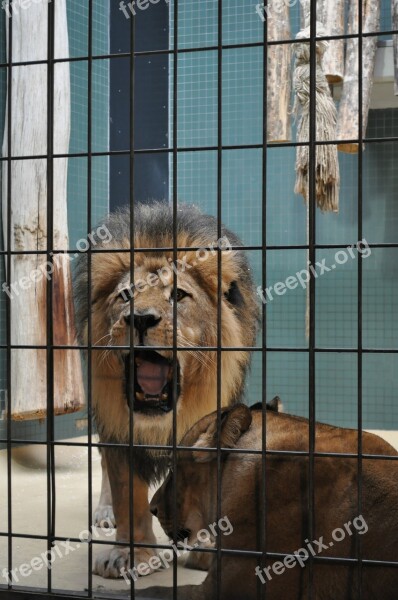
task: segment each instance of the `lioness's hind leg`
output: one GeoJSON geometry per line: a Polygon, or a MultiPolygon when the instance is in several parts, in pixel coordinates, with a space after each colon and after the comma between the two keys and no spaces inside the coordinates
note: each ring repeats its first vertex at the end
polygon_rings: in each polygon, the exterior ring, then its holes
{"type": "Polygon", "coordinates": [[[93,522],[94,526],[104,528],[116,528],[116,521],[113,510],[111,489],[109,479],[107,466],[105,452],[100,450],[101,456],[101,465],[102,475],[101,490],[99,502],[93,514],[93,522]]]}

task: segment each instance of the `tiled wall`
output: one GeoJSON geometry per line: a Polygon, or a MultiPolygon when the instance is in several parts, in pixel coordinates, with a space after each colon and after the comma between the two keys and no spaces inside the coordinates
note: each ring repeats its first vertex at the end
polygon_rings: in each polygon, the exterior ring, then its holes
{"type": "MultiPolygon", "coordinates": [[[[288,349],[308,347],[305,331],[306,293],[301,287],[267,303],[267,346],[286,348],[285,352],[267,352],[266,398],[280,395],[287,411],[304,416],[308,414],[308,354],[288,349]]],[[[254,48],[223,50],[223,145],[262,144],[262,48],[254,48]]],[[[217,142],[217,51],[179,54],[178,81],[178,146],[214,146],[217,142]]],[[[222,163],[222,215],[224,223],[238,232],[247,245],[261,244],[262,185],[262,149],[223,150],[222,163]]],[[[365,348],[398,350],[398,251],[391,249],[378,249],[363,262],[363,343],[365,348]]],[[[398,242],[398,201],[397,143],[367,144],[364,154],[363,205],[363,235],[369,243],[398,242]]],[[[316,345],[326,348],[356,349],[357,344],[357,259],[350,259],[347,263],[324,275],[317,283],[316,326],[316,345]]],[[[270,147],[267,156],[267,244],[296,246],[306,242],[306,210],[302,198],[294,195],[295,167],[294,149],[270,147]]],[[[319,420],[352,427],[357,426],[357,360],[355,352],[319,353],[316,358],[316,415],[319,420]]],[[[398,383],[398,354],[368,354],[363,356],[363,427],[386,429],[398,429],[398,406],[396,402],[398,383]]],[[[342,181],[339,215],[317,213],[317,243],[322,244],[352,244],[358,241],[358,157],[339,153],[342,181]]],[[[217,153],[213,151],[178,152],[178,197],[180,201],[196,203],[208,213],[216,214],[217,198],[217,153]]],[[[214,1],[185,0],[179,16],[179,45],[184,48],[217,45],[217,14],[214,1]]],[[[258,42],[262,40],[263,24],[255,12],[255,3],[244,0],[223,1],[223,44],[258,42]]],[[[292,250],[268,251],[267,286],[272,285],[305,268],[307,259],[306,251],[292,250]]],[[[368,137],[398,136],[398,110],[370,111],[368,137]]],[[[248,401],[255,402],[261,399],[262,376],[260,354],[256,354],[247,388],[248,401]]],[[[252,250],[250,254],[257,285],[261,284],[261,254],[252,250]]],[[[391,28],[390,2],[386,0],[382,6],[381,31],[391,28]]],[[[333,265],[335,251],[318,251],[317,259],[333,265]]],[[[292,34],[298,32],[299,20],[297,8],[292,12],[292,34]]],[[[173,12],[170,8],[171,48],[173,41],[173,12]]],[[[174,75],[171,62],[170,81],[174,75]]]]}

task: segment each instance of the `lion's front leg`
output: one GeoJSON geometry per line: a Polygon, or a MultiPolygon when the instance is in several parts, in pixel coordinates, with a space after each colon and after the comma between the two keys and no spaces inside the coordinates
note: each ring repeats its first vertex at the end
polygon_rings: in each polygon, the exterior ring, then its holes
{"type": "MultiPolygon", "coordinates": [[[[129,542],[130,536],[129,507],[130,498],[129,489],[129,468],[126,451],[121,449],[106,448],[105,452],[112,495],[113,508],[117,524],[116,541],[129,542]]],[[[133,566],[144,565],[138,572],[140,575],[147,574],[153,570],[150,560],[156,553],[155,549],[145,548],[135,548],[134,565],[130,562],[130,548],[117,546],[111,549],[106,549],[97,556],[94,568],[95,573],[106,578],[118,578],[133,566]]],[[[155,544],[156,540],[152,528],[152,517],[149,510],[148,495],[148,485],[136,475],[132,477],[132,490],[134,525],[134,542],[155,544]]]]}
{"type": "Polygon", "coordinates": [[[94,526],[105,528],[116,528],[116,521],[114,515],[112,503],[112,498],[105,453],[103,449],[101,452],[101,464],[102,476],[100,497],[98,505],[94,512],[93,521],[94,526]]]}

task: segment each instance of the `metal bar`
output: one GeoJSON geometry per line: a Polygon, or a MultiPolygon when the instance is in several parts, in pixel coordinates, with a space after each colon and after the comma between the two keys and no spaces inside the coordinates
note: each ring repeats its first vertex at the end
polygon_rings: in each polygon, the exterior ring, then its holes
{"type": "MultiPolygon", "coordinates": [[[[129,510],[130,562],[131,566],[134,566],[134,559],[135,545],[134,534],[135,530],[134,515],[134,474],[135,470],[134,423],[134,388],[135,352],[134,325],[134,294],[132,294],[130,300],[130,305],[129,348],[130,352],[129,357],[129,371],[130,375],[127,393],[129,410],[129,510]]],[[[130,127],[130,153],[129,157],[130,175],[129,203],[130,211],[130,282],[134,282],[135,278],[135,248],[134,227],[135,223],[134,212],[135,157],[134,151],[135,139],[135,58],[134,54],[135,42],[135,15],[132,15],[130,23],[130,127]]],[[[133,577],[131,579],[130,596],[131,600],[135,599],[135,581],[133,577]]]]}
{"type": "MultiPolygon", "coordinates": [[[[264,41],[252,42],[232,44],[224,44],[221,46],[222,50],[227,50],[262,47],[264,41]]],[[[207,46],[202,46],[186,48],[177,48],[177,54],[195,53],[206,51],[218,51],[218,45],[211,45],[207,46]]],[[[109,53],[93,55],[93,60],[120,59],[127,58],[131,55],[128,51],[118,53],[109,53]]],[[[341,34],[343,35],[316,36],[317,41],[347,40],[359,38],[359,34],[341,34]]],[[[174,49],[161,49],[159,50],[147,50],[134,52],[134,56],[173,55],[174,49]]],[[[398,30],[392,29],[373,32],[363,32],[362,38],[378,36],[389,36],[397,34],[398,30]]],[[[297,44],[297,43],[310,42],[310,38],[303,38],[298,42],[294,38],[267,42],[269,46],[276,45],[297,44]]],[[[77,62],[87,61],[87,56],[76,56],[78,57],[59,58],[55,59],[54,63],[77,62]]],[[[35,60],[33,61],[24,61],[14,62],[12,66],[22,66],[46,64],[46,60],[35,60]]],[[[9,62],[0,63],[0,68],[8,68],[9,62]]]]}
{"type": "MultiPolygon", "coordinates": [[[[8,56],[9,66],[7,74],[7,184],[7,211],[6,270],[6,280],[9,286],[11,282],[11,272],[12,264],[11,260],[12,236],[12,162],[11,158],[12,152],[12,85],[13,19],[11,15],[8,21],[8,56]]],[[[7,524],[8,528],[7,539],[7,547],[8,555],[7,560],[9,574],[12,570],[12,554],[13,550],[12,527],[12,469],[11,456],[12,446],[11,442],[12,438],[11,416],[12,412],[12,388],[11,369],[12,357],[11,344],[12,340],[11,321],[11,298],[7,296],[6,303],[7,326],[6,335],[7,383],[8,388],[7,403],[8,412],[7,417],[7,434],[6,438],[7,450],[7,503],[8,513],[7,524]]],[[[11,590],[12,584],[10,580],[8,582],[8,589],[11,590]]]]}
{"type": "MultiPolygon", "coordinates": [[[[222,353],[221,349],[222,343],[222,254],[218,247],[217,256],[217,345],[216,358],[217,430],[216,442],[217,450],[216,461],[217,459],[216,521],[219,522],[221,515],[222,493],[221,470],[221,399],[222,353]]],[[[217,236],[220,240],[222,236],[222,170],[223,166],[222,133],[223,122],[222,117],[223,85],[223,52],[222,48],[223,32],[223,4],[222,0],[218,0],[217,7],[217,16],[218,20],[217,27],[217,206],[216,210],[217,214],[217,236]]],[[[221,543],[220,536],[216,536],[216,596],[217,600],[221,599],[222,591],[222,582],[221,543]]]]}
{"type": "MultiPolygon", "coordinates": [[[[309,456],[309,452],[305,451],[295,451],[267,450],[265,455],[276,456],[309,456]]],[[[315,457],[357,458],[358,458],[358,453],[313,452],[315,457]]],[[[236,448],[230,449],[221,447],[219,452],[255,455],[262,455],[262,450],[246,449],[244,450],[236,448]]],[[[398,461],[398,456],[394,455],[384,455],[362,454],[362,459],[373,460],[383,460],[398,461]]],[[[173,449],[173,445],[160,445],[134,444],[132,447],[152,450],[156,449],[170,451],[173,449]]],[[[97,443],[93,442],[92,446],[100,448],[130,448],[129,444],[106,443],[100,442],[97,443]]],[[[70,447],[87,447],[86,442],[58,442],[54,441],[53,446],[70,447]]],[[[13,444],[21,444],[44,445],[44,441],[17,439],[13,439],[13,444]]],[[[177,452],[191,450],[195,452],[195,448],[187,447],[180,445],[176,448],[177,452]]],[[[211,448],[201,447],[201,451],[217,452],[217,448],[211,448]]],[[[0,443],[7,441],[0,439],[0,443]]],[[[26,537],[23,533],[21,537],[26,537]]],[[[4,533],[0,535],[8,535],[4,533]]],[[[47,539],[44,535],[43,539],[47,539]]]]}
{"type": "MultiPolygon", "coordinates": [[[[231,245],[230,250],[254,251],[273,250],[308,250],[309,245],[269,245],[264,247],[261,245],[250,246],[250,245],[235,246],[231,245]]],[[[346,249],[356,247],[356,244],[314,244],[314,249],[346,249]]],[[[135,253],[146,253],[169,252],[173,251],[173,247],[155,248],[135,248],[135,253]]],[[[124,253],[128,253],[131,251],[125,248],[115,249],[99,249],[91,248],[91,254],[124,253]]],[[[368,247],[372,249],[389,248],[398,248],[398,243],[368,243],[368,247]]],[[[46,251],[39,251],[10,251],[10,256],[39,255],[45,255],[46,251]]],[[[187,252],[201,250],[201,248],[194,246],[182,247],[177,247],[178,252],[187,252]]],[[[65,254],[76,254],[76,250],[53,250],[52,255],[65,254]]],[[[0,255],[7,255],[8,251],[0,251],[0,255]]],[[[10,289],[8,293],[12,294],[14,290],[10,289]]],[[[2,290],[7,293],[5,289],[2,290]]]]}
{"type": "MultiPolygon", "coordinates": [[[[217,151],[219,146],[181,146],[176,149],[177,153],[192,152],[202,152],[217,151]]],[[[262,150],[264,144],[260,143],[254,144],[244,144],[222,145],[222,150],[246,150],[255,149],[262,150]]],[[[267,149],[278,148],[293,148],[309,146],[309,142],[277,142],[268,144],[267,149]]],[[[163,147],[161,148],[153,148],[135,149],[133,154],[144,154],[167,153],[172,154],[175,150],[171,147],[163,147]]],[[[115,156],[126,156],[130,155],[130,150],[113,150],[109,151],[93,151],[90,155],[94,157],[115,156]]],[[[398,141],[398,136],[392,136],[390,137],[381,137],[363,138],[363,142],[367,144],[378,143],[390,143],[398,141]]],[[[88,152],[73,152],[75,153],[53,154],[54,158],[83,158],[88,157],[88,152]]],[[[37,155],[11,156],[13,161],[40,159],[46,159],[48,155],[37,155]]],[[[327,141],[321,140],[314,141],[315,146],[337,144],[341,143],[341,140],[331,140],[327,141]]],[[[356,137],[351,139],[345,139],[343,143],[359,143],[356,137]]],[[[8,157],[0,157],[0,161],[6,161],[8,157]]]]}
{"type": "MultiPolygon", "coordinates": [[[[238,352],[244,350],[251,352],[261,352],[265,349],[266,351],[293,353],[291,352],[305,353],[309,352],[308,348],[302,347],[295,348],[291,347],[229,347],[224,347],[225,350],[238,352]]],[[[327,348],[316,347],[314,351],[322,353],[359,353],[358,348],[327,348]]],[[[376,349],[372,348],[362,348],[360,352],[370,354],[385,354],[394,354],[398,353],[398,349],[394,349],[380,348],[376,349]]],[[[110,350],[128,350],[129,346],[99,346],[92,347],[92,350],[100,351],[105,349],[110,350]]],[[[64,350],[68,349],[75,350],[83,350],[88,348],[88,346],[65,346],[53,345],[53,350],[64,350]]],[[[10,345],[10,349],[46,349],[46,346],[22,345],[10,345]]],[[[195,346],[195,351],[217,351],[217,346],[212,347],[208,346],[195,346]]],[[[151,346],[151,349],[159,351],[172,349],[172,346],[151,346]]],[[[190,347],[183,347],[177,346],[177,351],[193,351],[190,347]]],[[[148,347],[135,345],[135,350],[144,349],[148,347]]],[[[0,345],[0,349],[5,349],[7,345],[0,345]]]]}
{"type": "MultiPolygon", "coordinates": [[[[48,442],[54,441],[54,351],[53,346],[54,342],[53,315],[53,279],[49,277],[47,281],[46,297],[47,302],[46,307],[46,335],[47,393],[47,436],[46,440],[47,452],[47,548],[49,553],[54,543],[55,529],[55,498],[56,494],[55,471],[55,460],[54,445],[48,442]]],[[[47,208],[47,261],[52,264],[53,260],[52,250],[54,243],[54,200],[53,196],[54,174],[54,50],[55,40],[54,36],[55,18],[55,5],[51,2],[48,6],[47,57],[47,208]]],[[[48,593],[52,592],[52,562],[47,566],[47,583],[48,593]]]]}
{"type": "MultiPolygon", "coordinates": [[[[357,306],[358,313],[357,318],[357,343],[358,347],[357,360],[357,388],[358,448],[357,471],[357,503],[358,507],[357,512],[358,516],[362,514],[363,494],[363,467],[362,458],[363,448],[362,429],[363,425],[362,396],[362,347],[363,343],[362,326],[362,310],[363,306],[362,297],[363,268],[362,255],[358,259],[357,306]]],[[[358,108],[358,137],[359,141],[358,148],[358,196],[357,200],[358,220],[358,235],[362,240],[363,230],[363,70],[363,0],[358,0],[358,73],[359,71],[358,108]]],[[[358,600],[362,600],[363,596],[362,589],[363,578],[362,559],[362,537],[357,533],[356,540],[358,563],[358,600]]]]}
{"type": "MultiPolygon", "coordinates": [[[[267,355],[266,351],[267,343],[267,303],[262,303],[261,313],[262,343],[263,350],[261,355],[262,363],[262,457],[261,473],[260,508],[260,546],[262,554],[261,561],[261,569],[265,569],[267,556],[267,521],[266,517],[267,503],[266,498],[267,482],[266,478],[267,414],[267,408],[266,404],[267,394],[267,355]]],[[[262,170],[262,220],[261,224],[262,238],[262,288],[266,290],[267,284],[267,155],[268,121],[267,103],[268,97],[268,22],[266,18],[263,28],[263,131],[262,170]]],[[[258,585],[257,596],[260,600],[266,600],[267,588],[258,578],[257,587],[258,585]]],[[[266,0],[265,6],[268,7],[268,0],[266,0]]]]}
{"type": "MultiPolygon", "coordinates": [[[[174,0],[173,5],[173,46],[172,50],[173,64],[173,101],[172,108],[173,130],[172,137],[173,147],[172,162],[173,182],[172,199],[173,221],[173,261],[176,265],[178,236],[177,223],[178,191],[178,155],[177,151],[178,145],[178,48],[179,4],[178,0],[174,0]]],[[[177,397],[178,391],[177,368],[177,282],[178,272],[173,278],[173,389],[172,434],[172,474],[173,538],[173,543],[176,544],[177,540],[177,397]]],[[[177,568],[177,561],[173,559],[172,583],[173,581],[173,600],[177,600],[178,594],[177,587],[178,583],[177,568]]]]}
{"type": "MultiPolygon", "coordinates": [[[[275,456],[309,456],[309,452],[305,451],[266,450],[266,455],[275,456]]],[[[315,457],[357,458],[360,456],[356,453],[315,452],[314,452],[315,457]]],[[[238,448],[229,449],[221,447],[219,452],[254,455],[262,456],[262,450],[248,449],[243,450],[238,448]]],[[[398,455],[384,455],[362,454],[362,458],[368,460],[381,460],[398,461],[398,455]]],[[[170,451],[173,449],[173,445],[162,445],[134,444],[132,447],[152,450],[156,449],[170,451]]],[[[91,446],[101,448],[129,448],[130,444],[125,444],[94,442],[91,446]]],[[[58,442],[54,441],[53,446],[70,447],[87,447],[86,442],[58,442]]],[[[23,444],[44,445],[44,441],[32,440],[14,439],[12,443],[23,445],[23,444]]],[[[191,450],[195,453],[196,449],[180,445],[176,448],[177,452],[191,450]]],[[[217,452],[217,448],[212,448],[200,447],[200,451],[217,452]]],[[[8,534],[3,532],[3,536],[8,534]]],[[[22,533],[22,537],[26,537],[22,533]]],[[[7,440],[0,440],[2,442],[7,440]]]]}
{"type": "MultiPolygon", "coordinates": [[[[316,29],[317,25],[316,14],[316,0],[311,0],[310,5],[310,99],[309,110],[310,114],[309,131],[309,189],[308,230],[308,243],[309,247],[308,254],[311,265],[316,263],[316,252],[315,248],[316,238],[316,165],[317,149],[315,143],[316,137],[316,72],[317,50],[316,29]]],[[[315,332],[315,309],[316,305],[315,288],[315,276],[311,273],[309,285],[309,406],[309,460],[308,467],[309,471],[308,492],[308,538],[312,540],[315,535],[315,495],[314,484],[315,462],[314,458],[315,446],[315,421],[316,417],[315,396],[316,361],[315,347],[316,343],[315,332]]],[[[313,584],[314,580],[314,562],[311,554],[308,564],[308,593],[309,600],[314,598],[313,584]]]]}
{"type": "MultiPolygon", "coordinates": [[[[93,516],[92,479],[93,474],[92,463],[92,437],[93,433],[92,426],[93,413],[92,406],[92,315],[91,310],[92,296],[91,292],[92,286],[92,243],[89,235],[92,229],[92,130],[93,70],[92,50],[93,42],[93,0],[88,0],[88,66],[87,75],[88,79],[87,84],[87,117],[88,121],[87,138],[87,150],[88,154],[87,163],[87,232],[88,236],[87,261],[87,304],[88,308],[87,321],[87,404],[88,468],[88,523],[87,530],[93,533],[93,526],[92,522],[93,516]]],[[[92,586],[93,555],[92,536],[90,536],[88,547],[88,595],[92,597],[93,585],[92,586]]]]}

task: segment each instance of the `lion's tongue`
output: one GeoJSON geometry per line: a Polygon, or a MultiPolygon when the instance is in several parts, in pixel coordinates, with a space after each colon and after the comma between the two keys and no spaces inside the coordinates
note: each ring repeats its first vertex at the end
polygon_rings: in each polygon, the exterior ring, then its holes
{"type": "Polygon", "coordinates": [[[167,383],[167,379],[169,368],[167,364],[158,364],[146,361],[142,361],[137,367],[137,380],[143,392],[147,395],[152,396],[159,396],[167,383]]]}

